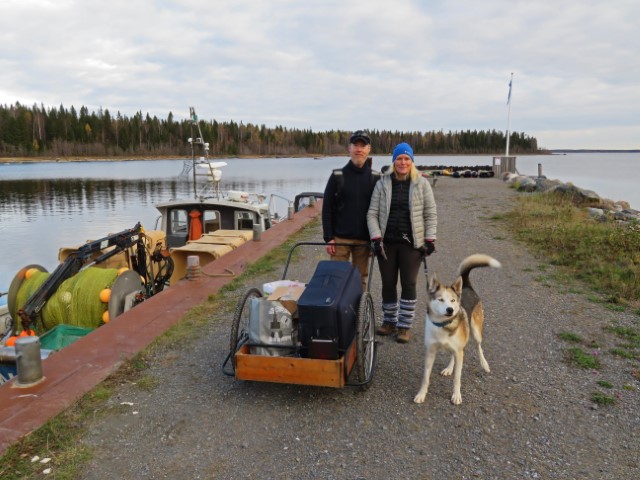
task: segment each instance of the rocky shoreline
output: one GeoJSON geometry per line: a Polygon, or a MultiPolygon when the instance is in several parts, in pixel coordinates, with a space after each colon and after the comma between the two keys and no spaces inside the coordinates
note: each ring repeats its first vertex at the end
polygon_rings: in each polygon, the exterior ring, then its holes
{"type": "Polygon", "coordinates": [[[577,199],[584,207],[592,218],[602,221],[612,220],[622,222],[640,222],[640,211],[631,208],[628,202],[620,200],[616,201],[601,197],[594,191],[581,188],[569,182],[562,182],[558,180],[551,180],[544,176],[527,176],[511,173],[505,173],[502,180],[520,192],[538,192],[548,194],[557,193],[577,199]]]}

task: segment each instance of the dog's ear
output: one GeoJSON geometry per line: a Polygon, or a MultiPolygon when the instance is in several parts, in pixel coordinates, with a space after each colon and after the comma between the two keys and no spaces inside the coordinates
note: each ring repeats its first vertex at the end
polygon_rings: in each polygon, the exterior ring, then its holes
{"type": "Polygon", "coordinates": [[[461,276],[457,278],[455,282],[451,287],[456,293],[459,297],[461,296],[462,292],[463,281],[461,276]]]}
{"type": "Polygon", "coordinates": [[[439,282],[435,273],[431,273],[428,277],[427,286],[427,292],[432,295],[438,290],[439,286],[439,282]]]}

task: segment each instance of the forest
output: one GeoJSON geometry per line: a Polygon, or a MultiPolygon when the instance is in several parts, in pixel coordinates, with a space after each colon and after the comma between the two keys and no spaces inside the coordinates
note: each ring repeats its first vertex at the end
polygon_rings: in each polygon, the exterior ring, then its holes
{"type": "MultiPolygon", "coordinates": [[[[0,105],[0,157],[9,158],[21,157],[34,158],[94,157],[103,158],[189,157],[193,154],[187,138],[199,136],[197,128],[189,118],[176,121],[171,111],[163,120],[140,111],[129,117],[118,111],[115,115],[105,108],[91,113],[84,105],[78,110],[74,107],[45,108],[43,104],[29,107],[16,103],[12,105],[0,105]]],[[[232,121],[200,120],[198,122],[204,141],[210,143],[210,156],[325,156],[346,154],[350,132],[335,130],[322,132],[278,126],[274,127],[232,121]]],[[[410,143],[417,154],[502,154],[506,147],[506,132],[494,130],[439,131],[409,132],[378,130],[366,130],[372,138],[372,154],[388,154],[401,140],[410,143]]],[[[523,133],[511,132],[509,153],[514,155],[540,153],[536,139],[523,133]]]]}

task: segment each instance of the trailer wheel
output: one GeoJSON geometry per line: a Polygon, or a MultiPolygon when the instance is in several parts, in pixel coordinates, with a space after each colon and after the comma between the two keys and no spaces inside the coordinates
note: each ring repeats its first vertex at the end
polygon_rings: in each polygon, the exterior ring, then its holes
{"type": "Polygon", "coordinates": [[[251,301],[252,298],[259,298],[263,296],[260,290],[256,288],[250,288],[243,295],[238,302],[234,315],[230,338],[230,357],[235,371],[235,353],[239,350],[242,345],[248,341],[249,334],[249,330],[248,326],[251,301]]]}
{"type": "Polygon", "coordinates": [[[362,390],[367,390],[372,379],[376,357],[375,338],[375,313],[371,294],[367,290],[362,295],[359,306],[358,313],[357,336],[357,355],[355,368],[358,381],[362,390]]]}

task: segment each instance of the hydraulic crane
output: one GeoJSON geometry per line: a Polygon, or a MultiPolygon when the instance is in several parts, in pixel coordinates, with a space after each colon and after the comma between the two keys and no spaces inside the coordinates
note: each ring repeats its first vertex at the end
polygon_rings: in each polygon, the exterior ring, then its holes
{"type": "MultiPolygon", "coordinates": [[[[22,323],[23,330],[28,331],[47,302],[65,280],[75,275],[85,267],[98,264],[124,251],[129,249],[129,260],[132,269],[145,280],[145,295],[140,301],[161,291],[167,283],[173,271],[173,262],[170,256],[161,249],[160,245],[156,245],[152,251],[148,253],[144,240],[144,231],[139,221],[134,227],[81,245],[76,251],[71,253],[47,278],[42,284],[17,311],[22,323]],[[92,260],[93,255],[104,252],[92,260]],[[154,269],[153,263],[158,264],[158,268],[154,269]]],[[[9,290],[9,301],[15,302],[16,291],[9,290]]]]}

